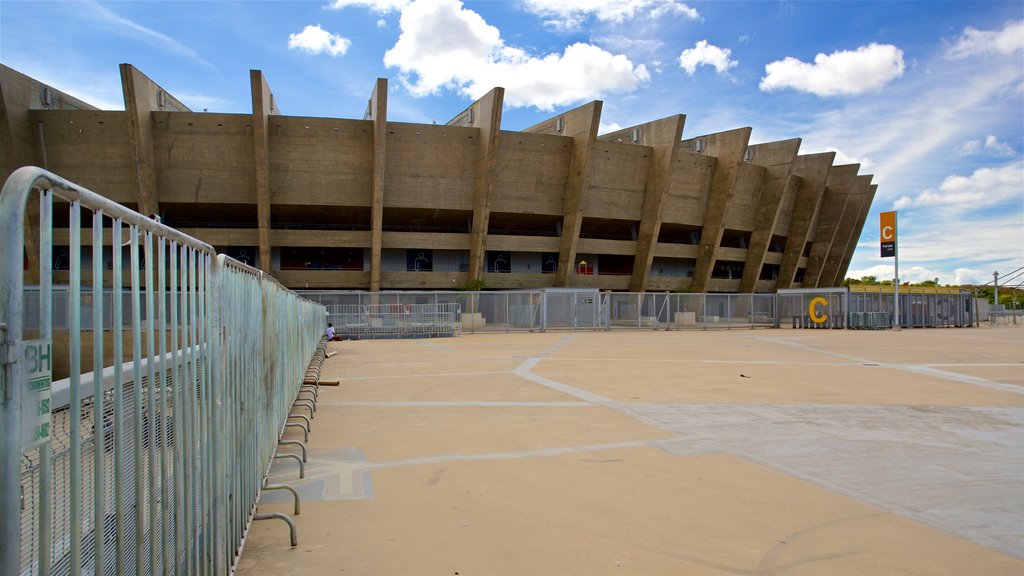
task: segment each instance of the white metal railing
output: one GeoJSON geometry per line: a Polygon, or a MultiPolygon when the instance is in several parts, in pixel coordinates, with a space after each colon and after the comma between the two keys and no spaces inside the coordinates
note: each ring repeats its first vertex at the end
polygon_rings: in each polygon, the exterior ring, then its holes
{"type": "Polygon", "coordinates": [[[427,309],[419,307],[454,305],[463,318],[462,331],[505,331],[661,329],[680,330],[740,329],[777,326],[778,316],[775,294],[694,294],[659,292],[616,293],[587,289],[562,288],[512,291],[361,292],[357,291],[297,290],[300,295],[328,306],[330,320],[342,334],[370,333],[371,327],[364,309],[378,310],[386,314],[393,313],[397,320],[390,325],[399,326],[398,318],[408,310],[427,309]]]}
{"type": "Polygon", "coordinates": [[[214,252],[212,247],[39,168],[21,168],[9,178],[0,197],[0,432],[0,571],[4,574],[148,574],[157,572],[223,574],[233,571],[289,410],[320,337],[325,307],[299,298],[259,271],[214,252]],[[52,222],[55,209],[68,210],[69,240],[68,287],[55,290],[52,281],[52,222]],[[83,283],[82,236],[91,234],[92,267],[83,283]],[[37,271],[38,287],[25,293],[23,276],[37,271]],[[67,329],[66,338],[54,339],[55,315],[67,329]],[[83,374],[83,353],[91,342],[92,367],[83,374]],[[29,210],[28,200],[38,190],[38,215],[29,210]],[[50,384],[58,365],[69,377],[50,384]],[[67,306],[54,314],[55,292],[67,306]],[[105,244],[112,266],[103,267],[105,244]],[[91,230],[83,224],[83,212],[91,218],[91,230]],[[39,259],[26,265],[26,254],[39,259]]]}
{"type": "Polygon", "coordinates": [[[336,334],[352,338],[411,337],[456,336],[461,332],[461,306],[455,303],[442,303],[440,304],[391,304],[339,305],[327,306],[327,322],[334,324],[336,334]]]}

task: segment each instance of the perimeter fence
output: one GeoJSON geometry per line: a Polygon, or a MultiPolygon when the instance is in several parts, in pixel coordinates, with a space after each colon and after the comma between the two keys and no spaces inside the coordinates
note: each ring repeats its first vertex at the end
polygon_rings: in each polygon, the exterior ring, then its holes
{"type": "Polygon", "coordinates": [[[468,292],[460,291],[418,292],[406,291],[379,292],[298,290],[299,295],[327,306],[329,319],[341,335],[355,338],[405,335],[455,335],[461,332],[497,332],[557,330],[684,329],[706,330],[772,327],[777,324],[775,294],[614,293],[582,289],[541,289],[537,290],[468,292]]]}
{"type": "Polygon", "coordinates": [[[258,270],[216,253],[210,246],[41,169],[21,167],[7,181],[0,196],[0,417],[0,571],[4,574],[224,574],[233,572],[290,409],[320,339],[325,308],[301,298],[258,270]],[[51,256],[56,215],[66,209],[70,249],[67,287],[54,287],[51,256]],[[91,268],[82,262],[82,236],[91,247],[91,268]],[[35,274],[40,285],[26,290],[23,276],[35,274]],[[38,208],[28,201],[38,191],[38,208]]]}

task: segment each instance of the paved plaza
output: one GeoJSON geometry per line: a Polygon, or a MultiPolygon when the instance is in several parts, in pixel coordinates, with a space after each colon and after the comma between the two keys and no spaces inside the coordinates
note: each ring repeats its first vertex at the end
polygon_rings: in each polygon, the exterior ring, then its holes
{"type": "MultiPolygon", "coordinates": [[[[239,566],[240,574],[436,574],[440,575],[551,574],[830,574],[1024,574],[1024,327],[886,331],[744,330],[710,332],[561,332],[466,335],[444,339],[349,341],[328,345],[341,353],[325,362],[323,379],[341,379],[340,387],[323,387],[310,439],[306,478],[300,480],[295,460],[276,460],[269,481],[293,485],[302,496],[298,547],[290,548],[285,524],[273,520],[253,523],[239,566]]],[[[289,494],[265,491],[258,511],[292,513],[289,494]]],[[[302,439],[291,427],[286,438],[302,439]]]]}

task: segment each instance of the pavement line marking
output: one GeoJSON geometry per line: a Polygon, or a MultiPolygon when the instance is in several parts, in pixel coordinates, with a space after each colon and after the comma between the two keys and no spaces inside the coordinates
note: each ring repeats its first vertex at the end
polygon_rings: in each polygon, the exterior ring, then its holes
{"type": "Polygon", "coordinates": [[[497,452],[490,452],[478,454],[450,454],[374,463],[359,463],[359,470],[375,470],[416,465],[449,462],[503,460],[555,456],[566,454],[579,453],[649,446],[656,446],[668,442],[674,442],[674,439],[643,440],[612,443],[570,446],[529,450],[497,452]]]}
{"type": "Polygon", "coordinates": [[[550,354],[570,344],[576,339],[576,335],[562,337],[559,342],[545,350],[525,360],[511,372],[524,379],[588,402],[601,404],[613,402],[610,398],[555,381],[531,372],[534,367],[544,358],[550,354]]]}
{"type": "Polygon", "coordinates": [[[564,402],[554,401],[550,402],[538,401],[440,401],[436,402],[422,401],[348,401],[326,402],[322,401],[317,404],[321,406],[344,407],[436,407],[440,408],[453,407],[592,407],[596,405],[589,402],[564,402]]]}
{"type": "Polygon", "coordinates": [[[906,371],[922,374],[992,389],[1001,390],[1024,395],[1024,389],[1020,386],[1009,384],[1005,384],[978,377],[961,374],[936,368],[929,365],[891,365],[891,367],[900,369],[906,371]]]}
{"type": "Polygon", "coordinates": [[[593,393],[534,374],[530,370],[539,362],[540,358],[534,358],[527,361],[511,372],[524,379],[541,385],[546,387],[580,399],[590,403],[604,404],[613,401],[609,398],[593,393]]]}
{"type": "Polygon", "coordinates": [[[512,372],[508,370],[502,371],[489,371],[467,372],[443,373],[411,374],[405,374],[381,376],[340,376],[342,380],[347,382],[352,381],[368,380],[387,379],[397,379],[418,378],[433,377],[456,376],[466,376],[489,375],[508,374],[512,372]]]}
{"type": "Polygon", "coordinates": [[[877,362],[840,353],[826,350],[821,350],[810,346],[783,340],[778,340],[762,337],[751,336],[750,338],[808,351],[851,360],[862,363],[871,363],[874,367],[891,368],[957,382],[1024,395],[1024,390],[1019,386],[999,383],[986,379],[933,368],[929,365],[890,364],[881,362],[877,362]]]}

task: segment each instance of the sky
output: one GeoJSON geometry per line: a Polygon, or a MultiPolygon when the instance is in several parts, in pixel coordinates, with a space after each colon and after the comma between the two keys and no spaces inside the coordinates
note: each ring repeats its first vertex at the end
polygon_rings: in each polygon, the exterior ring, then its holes
{"type": "Polygon", "coordinates": [[[752,127],[751,144],[802,137],[800,153],[836,151],[837,163],[861,163],[860,174],[873,174],[878,190],[847,276],[893,278],[894,261],[879,257],[879,211],[898,211],[900,281],[918,282],[938,278],[941,284],[985,283],[1024,266],[1024,2],[879,2],[611,0],[332,0],[324,2],[56,2],[0,1],[0,62],[105,110],[123,109],[118,63],[129,62],[195,111],[251,113],[249,69],[262,69],[283,115],[362,118],[376,77],[389,78],[389,121],[445,123],[496,85],[506,88],[502,129],[519,130],[596,99],[604,101],[601,133],[681,113],[686,115],[684,138],[748,126],[752,127]]]}

